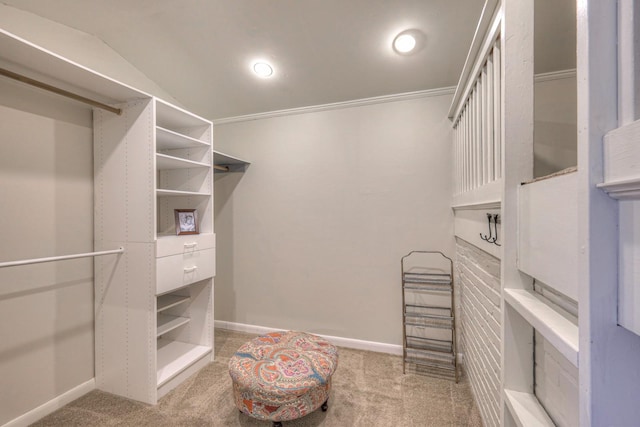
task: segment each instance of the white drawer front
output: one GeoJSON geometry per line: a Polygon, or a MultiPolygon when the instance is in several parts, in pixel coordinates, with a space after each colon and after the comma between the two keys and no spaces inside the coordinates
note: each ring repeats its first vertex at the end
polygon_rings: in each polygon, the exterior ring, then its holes
{"type": "Polygon", "coordinates": [[[215,276],[215,249],[208,249],[177,255],[164,257],[156,259],[157,267],[157,294],[161,294],[184,286],[202,280],[215,276]]]}
{"type": "Polygon", "coordinates": [[[156,245],[156,257],[159,258],[179,254],[185,254],[208,249],[215,248],[215,233],[207,233],[205,234],[174,236],[159,236],[156,245]]]}

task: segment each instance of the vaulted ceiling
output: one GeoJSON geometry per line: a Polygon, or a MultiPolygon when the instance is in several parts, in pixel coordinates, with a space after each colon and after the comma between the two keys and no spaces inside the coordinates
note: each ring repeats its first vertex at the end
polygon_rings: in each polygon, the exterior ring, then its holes
{"type": "Polygon", "coordinates": [[[485,0],[114,0],[0,0],[5,4],[24,10],[98,37],[179,101],[200,114],[212,119],[452,86],[457,83],[485,0]],[[419,30],[424,38],[416,53],[404,56],[396,53],[391,48],[392,39],[400,32],[409,29],[419,30]],[[275,68],[275,75],[269,79],[257,78],[250,69],[252,61],[259,58],[269,60],[275,68]]]}

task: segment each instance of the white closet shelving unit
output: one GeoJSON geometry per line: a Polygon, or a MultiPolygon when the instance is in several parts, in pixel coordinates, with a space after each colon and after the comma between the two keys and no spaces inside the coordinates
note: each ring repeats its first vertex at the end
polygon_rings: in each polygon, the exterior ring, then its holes
{"type": "Polygon", "coordinates": [[[186,111],[51,52],[0,29],[0,67],[58,88],[122,110],[120,115],[100,109],[94,109],[94,130],[95,252],[122,246],[125,252],[117,257],[99,257],[95,259],[95,375],[98,389],[151,404],[213,358],[213,277],[215,273],[215,240],[213,214],[213,167],[212,123],[186,111]],[[176,236],[174,209],[197,209],[200,234],[176,236]]]}
{"type": "Polygon", "coordinates": [[[99,389],[152,404],[187,377],[213,359],[213,277],[215,273],[215,238],[213,224],[212,123],[156,98],[130,101],[122,105],[123,114],[119,116],[98,110],[94,112],[95,176],[96,217],[95,226],[96,246],[112,245],[115,240],[129,249],[119,262],[96,261],[96,381],[99,389]],[[174,209],[196,209],[199,235],[176,235],[174,209]]]}

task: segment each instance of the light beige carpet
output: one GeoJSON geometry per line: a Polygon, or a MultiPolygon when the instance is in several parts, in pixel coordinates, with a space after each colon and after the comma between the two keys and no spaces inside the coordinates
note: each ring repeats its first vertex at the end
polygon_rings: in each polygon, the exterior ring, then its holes
{"type": "MultiPolygon", "coordinates": [[[[458,384],[448,380],[413,374],[402,375],[402,357],[339,347],[339,364],[333,379],[328,412],[318,410],[300,419],[283,423],[284,427],[317,426],[361,427],[382,426],[438,426],[482,426],[480,415],[474,403],[468,383],[464,374],[458,384]]],[[[190,378],[159,401],[158,405],[151,406],[99,391],[89,393],[39,421],[34,426],[254,426],[270,427],[271,423],[252,419],[240,413],[234,406],[227,366],[228,361],[238,347],[255,335],[216,329],[215,361],[190,378]]]]}

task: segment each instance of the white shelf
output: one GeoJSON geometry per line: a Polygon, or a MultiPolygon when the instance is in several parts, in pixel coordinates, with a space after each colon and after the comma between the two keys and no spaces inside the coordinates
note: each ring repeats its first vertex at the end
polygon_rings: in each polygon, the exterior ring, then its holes
{"type": "Polygon", "coordinates": [[[178,107],[156,98],[156,124],[164,128],[171,128],[176,129],[194,127],[207,127],[212,125],[212,123],[196,115],[178,107]]]}
{"type": "Polygon", "coordinates": [[[213,150],[214,158],[214,164],[222,164],[226,165],[231,164],[239,164],[243,165],[250,164],[250,162],[230,155],[219,152],[220,151],[213,150]]]}
{"type": "Polygon", "coordinates": [[[232,172],[243,172],[250,162],[236,157],[213,150],[213,159],[214,165],[219,166],[225,167],[229,170],[225,170],[227,171],[216,169],[215,172],[217,173],[232,172]]]}
{"type": "Polygon", "coordinates": [[[557,312],[546,303],[537,295],[530,291],[515,289],[504,289],[504,300],[510,305],[553,345],[557,348],[559,352],[571,362],[574,366],[578,366],[579,343],[578,326],[557,312]]]}
{"type": "Polygon", "coordinates": [[[502,189],[502,180],[501,179],[485,184],[485,185],[454,196],[452,203],[452,208],[455,210],[476,209],[474,210],[499,209],[501,205],[502,189]]]}
{"type": "Polygon", "coordinates": [[[179,169],[196,168],[211,168],[208,164],[180,158],[163,154],[158,153],[156,156],[156,169],[159,170],[179,169]]]}
{"type": "Polygon", "coordinates": [[[9,70],[77,94],[88,97],[107,104],[115,104],[138,98],[148,98],[150,95],[119,82],[25,40],[5,30],[0,29],[0,65],[9,70]]]}
{"type": "Polygon", "coordinates": [[[188,148],[205,148],[210,147],[209,143],[179,133],[174,131],[157,126],[156,129],[156,149],[159,150],[177,149],[188,148]]]}
{"type": "Polygon", "coordinates": [[[158,314],[157,321],[157,336],[160,336],[188,323],[190,320],[190,318],[174,316],[163,314],[158,314]]]}
{"type": "Polygon", "coordinates": [[[518,427],[538,426],[543,427],[545,426],[554,427],[555,425],[537,399],[534,394],[504,389],[505,402],[518,427]]]}
{"type": "Polygon", "coordinates": [[[159,387],[184,370],[211,352],[212,348],[207,346],[203,346],[176,341],[172,341],[160,338],[157,342],[157,386],[159,387]]]}
{"type": "Polygon", "coordinates": [[[203,196],[201,197],[207,196],[211,196],[211,194],[210,193],[202,192],[197,192],[183,191],[163,189],[157,189],[156,191],[156,195],[160,197],[167,196],[203,196]]]}
{"type": "Polygon", "coordinates": [[[169,295],[162,295],[157,298],[157,312],[159,313],[172,307],[176,306],[190,300],[191,299],[187,296],[169,295]]]}

